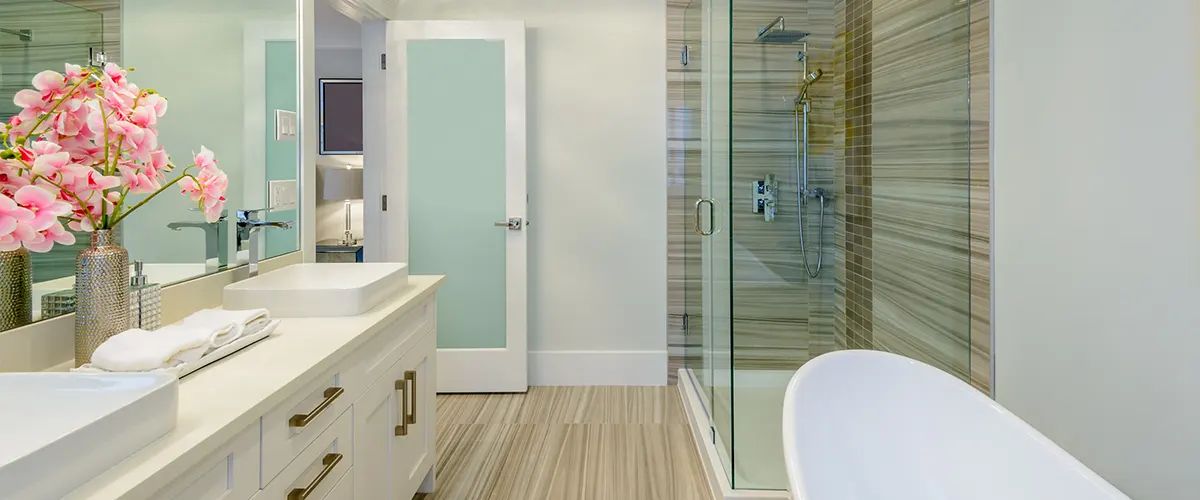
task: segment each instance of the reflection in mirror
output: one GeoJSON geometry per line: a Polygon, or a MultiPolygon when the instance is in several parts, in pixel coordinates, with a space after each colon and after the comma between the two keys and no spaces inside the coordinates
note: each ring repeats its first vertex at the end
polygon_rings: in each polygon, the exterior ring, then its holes
{"type": "MultiPolygon", "coordinates": [[[[44,70],[63,71],[66,62],[85,66],[101,53],[106,60],[132,69],[128,77],[142,89],[152,89],[169,101],[169,111],[157,122],[158,143],[182,169],[203,146],[213,151],[219,166],[228,176],[224,215],[210,223],[195,202],[173,186],[122,221],[116,228],[118,240],[128,251],[130,262],[143,260],[148,282],[165,285],[246,263],[252,254],[263,259],[299,250],[299,224],[272,224],[255,231],[239,231],[236,213],[244,209],[266,209],[258,219],[269,222],[299,221],[299,154],[297,4],[294,0],[5,0],[0,24],[0,117],[6,121],[18,111],[11,99],[20,89],[30,88],[33,76],[44,70]]],[[[89,246],[89,234],[77,232],[74,245],[56,245],[46,253],[32,253],[32,285],[28,290],[31,321],[72,311],[76,255],[89,246]]],[[[0,279],[0,307],[9,310],[9,282],[0,279]]],[[[129,194],[125,203],[132,207],[151,194],[129,194]]],[[[22,324],[20,317],[15,323],[0,315],[0,330],[22,324]]]]}

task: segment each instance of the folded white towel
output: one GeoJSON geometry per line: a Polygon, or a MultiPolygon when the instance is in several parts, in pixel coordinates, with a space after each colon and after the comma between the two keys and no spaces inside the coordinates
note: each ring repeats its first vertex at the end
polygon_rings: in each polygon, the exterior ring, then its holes
{"type": "MultiPolygon", "coordinates": [[[[264,323],[262,328],[258,332],[245,335],[237,340],[220,348],[209,349],[197,359],[193,359],[200,348],[185,351],[174,358],[167,365],[142,372],[167,373],[181,377],[193,372],[217,360],[230,355],[251,344],[271,335],[281,322],[277,320],[271,320],[264,323]]],[[[89,363],[70,370],[74,372],[95,373],[108,373],[112,371],[104,369],[93,363],[89,363]]],[[[177,328],[180,326],[176,325],[170,328],[177,328]]]]}
{"type": "Polygon", "coordinates": [[[154,331],[131,329],[111,337],[99,346],[92,355],[91,364],[98,368],[108,371],[146,371],[171,367],[197,360],[209,350],[213,333],[212,329],[200,327],[179,325],[169,325],[154,331]]]}
{"type": "Polygon", "coordinates": [[[187,326],[211,329],[214,333],[210,343],[214,349],[230,343],[244,336],[252,335],[260,331],[270,321],[269,312],[265,309],[234,310],[212,309],[202,309],[183,319],[180,324],[187,326]]]}

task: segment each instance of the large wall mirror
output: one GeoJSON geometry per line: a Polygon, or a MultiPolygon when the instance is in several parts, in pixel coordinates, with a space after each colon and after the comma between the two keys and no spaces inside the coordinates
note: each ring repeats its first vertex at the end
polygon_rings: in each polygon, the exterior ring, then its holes
{"type": "MultiPolygon", "coordinates": [[[[102,59],[132,69],[128,77],[142,88],[153,89],[168,100],[168,110],[158,121],[158,140],[175,162],[188,161],[202,145],[213,151],[219,167],[228,175],[224,217],[212,224],[177,187],[169,188],[120,223],[115,231],[132,261],[142,261],[149,282],[165,286],[245,264],[251,257],[266,258],[299,251],[300,190],[298,185],[300,135],[297,0],[4,0],[0,2],[0,119],[6,121],[18,111],[11,99],[17,91],[30,87],[33,76],[45,70],[64,71],[64,63],[87,65],[102,59]],[[251,232],[238,216],[243,209],[261,221],[288,222],[290,227],[265,227],[251,232]]],[[[75,245],[57,245],[45,253],[32,253],[32,321],[68,313],[73,291],[76,255],[89,244],[89,234],[77,232],[75,245]]],[[[136,203],[148,195],[129,195],[136,203]]]]}

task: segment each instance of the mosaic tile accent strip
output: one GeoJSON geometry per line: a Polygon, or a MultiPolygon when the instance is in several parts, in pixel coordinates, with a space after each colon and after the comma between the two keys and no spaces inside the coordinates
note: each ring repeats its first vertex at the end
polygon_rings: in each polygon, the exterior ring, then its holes
{"type": "Polygon", "coordinates": [[[852,349],[873,349],[873,265],[872,168],[873,154],[872,143],[873,121],[872,69],[873,17],[872,0],[848,0],[846,10],[845,59],[845,172],[844,176],[845,238],[845,262],[840,271],[844,274],[846,327],[845,346],[852,349]]]}

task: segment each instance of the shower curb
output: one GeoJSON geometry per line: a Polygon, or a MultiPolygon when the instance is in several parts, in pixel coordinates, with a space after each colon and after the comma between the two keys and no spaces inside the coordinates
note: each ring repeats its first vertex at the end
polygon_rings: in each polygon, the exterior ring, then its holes
{"type": "Polygon", "coordinates": [[[710,429],[707,423],[704,419],[707,415],[700,400],[693,379],[686,369],[678,369],[677,387],[686,415],[694,446],[701,460],[713,500],[775,500],[792,498],[786,490],[769,490],[733,489],[720,464],[719,452],[714,443],[707,439],[710,429]]]}

